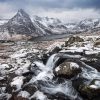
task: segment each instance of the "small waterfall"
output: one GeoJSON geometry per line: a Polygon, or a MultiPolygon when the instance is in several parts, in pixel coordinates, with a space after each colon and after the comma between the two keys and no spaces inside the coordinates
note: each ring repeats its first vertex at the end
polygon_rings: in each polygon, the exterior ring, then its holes
{"type": "Polygon", "coordinates": [[[53,68],[54,67],[56,62],[58,61],[59,57],[57,57],[57,54],[53,54],[48,60],[46,64],[47,67],[49,67],[53,68]]]}

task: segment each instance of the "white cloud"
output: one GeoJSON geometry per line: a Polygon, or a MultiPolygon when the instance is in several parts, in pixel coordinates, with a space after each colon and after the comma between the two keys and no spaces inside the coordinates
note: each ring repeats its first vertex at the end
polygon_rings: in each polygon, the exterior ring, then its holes
{"type": "Polygon", "coordinates": [[[62,20],[63,21],[68,21],[66,22],[75,21],[79,21],[83,19],[90,18],[100,18],[100,13],[99,12],[94,10],[95,9],[70,9],[72,10],[64,9],[59,9],[61,10],[57,9],[49,10],[39,9],[35,9],[34,7],[34,11],[31,11],[30,9],[30,13],[32,13],[32,14],[41,16],[45,17],[45,16],[58,18],[62,20]]]}
{"type": "MultiPolygon", "coordinates": [[[[37,15],[45,17],[43,16],[54,17],[55,17],[60,19],[64,21],[68,21],[66,22],[80,20],[87,18],[99,18],[100,16],[99,12],[91,8],[85,9],[85,8],[83,9],[79,8],[75,9],[59,8],[57,8],[47,9],[42,7],[36,6],[31,5],[33,4],[29,4],[33,1],[31,0],[28,1],[30,2],[26,2],[28,0],[25,0],[25,4],[26,5],[19,3],[21,2],[18,2],[15,0],[12,2],[0,2],[0,17],[9,18],[13,17],[19,8],[21,8],[21,7],[25,9],[28,14],[30,14],[31,17],[33,17],[33,15],[37,15]]],[[[51,0],[47,0],[49,1],[51,0]]]]}
{"type": "Polygon", "coordinates": [[[14,7],[13,6],[8,4],[9,3],[0,3],[0,17],[6,18],[10,18],[15,14],[14,7]]]}

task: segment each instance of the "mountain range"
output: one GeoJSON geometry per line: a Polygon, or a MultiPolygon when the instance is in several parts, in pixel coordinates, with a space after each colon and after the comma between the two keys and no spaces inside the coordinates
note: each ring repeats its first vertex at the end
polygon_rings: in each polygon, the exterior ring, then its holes
{"type": "Polygon", "coordinates": [[[100,19],[86,19],[81,21],[77,23],[66,23],[66,24],[59,20],[60,19],[55,18],[41,17],[37,16],[33,16],[33,18],[29,18],[31,17],[22,9],[19,9],[15,16],[8,20],[9,19],[0,19],[0,40],[4,40],[11,39],[15,40],[16,39],[20,39],[33,37],[49,35],[58,34],[68,34],[70,31],[70,33],[83,32],[95,32],[100,30],[100,19]]]}

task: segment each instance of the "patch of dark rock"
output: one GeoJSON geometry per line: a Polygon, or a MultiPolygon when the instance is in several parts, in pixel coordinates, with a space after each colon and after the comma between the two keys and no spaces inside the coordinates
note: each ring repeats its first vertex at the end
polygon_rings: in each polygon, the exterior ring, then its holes
{"type": "Polygon", "coordinates": [[[8,83],[6,88],[6,92],[10,94],[14,93],[13,92],[12,90],[14,89],[15,90],[17,89],[13,87],[11,87],[10,83],[8,83]]]}
{"type": "Polygon", "coordinates": [[[32,95],[38,90],[36,86],[33,84],[30,84],[23,86],[22,90],[24,91],[28,91],[26,92],[30,93],[30,95],[32,95]]]}
{"type": "Polygon", "coordinates": [[[96,69],[100,72],[100,61],[98,60],[96,61],[84,61],[86,64],[96,69]]]}
{"type": "Polygon", "coordinates": [[[41,60],[42,60],[45,65],[49,57],[48,54],[43,54],[41,60]]]}
{"type": "Polygon", "coordinates": [[[12,98],[11,96],[10,100],[30,100],[21,96],[18,96],[18,92],[14,92],[13,94],[12,92],[12,98]]]}
{"type": "Polygon", "coordinates": [[[17,75],[13,72],[12,72],[7,75],[8,79],[8,82],[11,82],[13,78],[17,77],[17,75]]]}
{"type": "Polygon", "coordinates": [[[56,48],[53,48],[53,50],[49,52],[49,56],[50,55],[57,53],[62,49],[58,47],[54,47],[56,48]]]}
{"type": "Polygon", "coordinates": [[[79,92],[80,92],[79,89],[80,86],[85,84],[86,83],[91,83],[89,82],[90,80],[84,78],[78,77],[80,78],[77,78],[73,80],[72,81],[72,86],[79,92]]]}
{"type": "Polygon", "coordinates": [[[6,55],[2,55],[1,57],[0,55],[0,58],[5,59],[11,58],[10,57],[6,55]]]}
{"type": "Polygon", "coordinates": [[[8,40],[0,40],[0,43],[14,43],[14,41],[8,40]]]}
{"type": "MultiPolygon", "coordinates": [[[[60,93],[52,94],[46,94],[48,98],[48,99],[52,100],[56,99],[57,100],[70,100],[70,98],[64,94],[59,92],[60,93]]],[[[78,100],[78,99],[77,98],[77,100],[78,100]]]]}
{"type": "MultiPolygon", "coordinates": [[[[86,85],[84,84],[84,85],[80,85],[79,90],[81,95],[84,97],[88,98],[89,100],[98,100],[96,98],[100,98],[99,95],[100,95],[100,87],[97,88],[93,88],[90,86],[95,85],[95,82],[99,80],[93,80],[89,85],[86,85]]],[[[100,81],[100,80],[99,81],[100,81]]]]}
{"type": "Polygon", "coordinates": [[[24,84],[28,82],[32,79],[33,75],[33,72],[30,73],[29,71],[27,74],[26,72],[23,76],[26,78],[24,80],[24,84]]]}
{"type": "Polygon", "coordinates": [[[96,47],[100,45],[100,39],[96,41],[95,40],[94,46],[96,47]]]}

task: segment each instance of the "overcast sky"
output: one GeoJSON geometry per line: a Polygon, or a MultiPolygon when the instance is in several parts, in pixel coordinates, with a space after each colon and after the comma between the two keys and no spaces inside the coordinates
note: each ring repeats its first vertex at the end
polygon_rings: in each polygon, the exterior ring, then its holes
{"type": "Polygon", "coordinates": [[[100,16],[100,0],[0,0],[0,18],[10,18],[16,14],[17,10],[21,8],[25,10],[31,17],[34,15],[45,16],[54,17],[62,19],[63,21],[67,20],[65,21],[74,21],[83,19],[88,18],[99,18],[100,16]]]}

